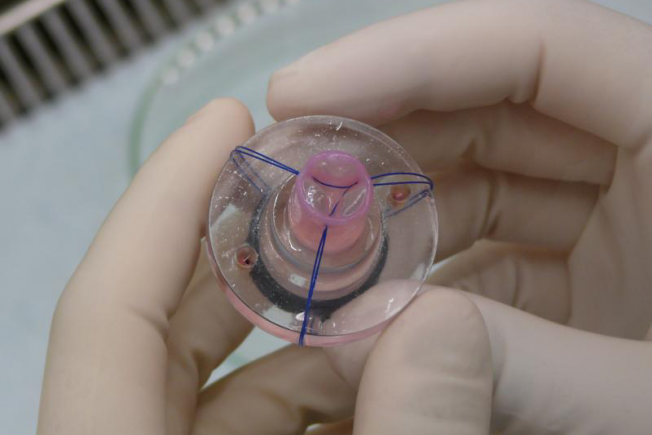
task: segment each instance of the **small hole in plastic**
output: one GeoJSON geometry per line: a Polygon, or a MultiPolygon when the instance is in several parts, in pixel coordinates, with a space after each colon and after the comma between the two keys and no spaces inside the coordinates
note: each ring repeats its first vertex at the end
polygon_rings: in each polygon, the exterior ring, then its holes
{"type": "Polygon", "coordinates": [[[410,197],[411,191],[410,187],[406,185],[396,185],[391,187],[389,195],[389,202],[394,205],[399,205],[404,203],[410,197]]]}
{"type": "Polygon", "coordinates": [[[238,249],[236,256],[236,261],[239,267],[249,270],[254,266],[257,261],[257,253],[251,246],[245,245],[238,249]]]}

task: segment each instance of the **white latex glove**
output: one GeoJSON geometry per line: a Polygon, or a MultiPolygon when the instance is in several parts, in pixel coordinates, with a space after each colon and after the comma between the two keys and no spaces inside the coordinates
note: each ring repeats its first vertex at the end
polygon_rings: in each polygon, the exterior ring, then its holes
{"type": "Polygon", "coordinates": [[[321,350],[289,347],[257,361],[201,391],[210,374],[246,336],[252,327],[229,303],[212,275],[199,243],[206,224],[210,195],[218,175],[233,148],[246,140],[254,131],[248,111],[235,100],[218,100],[208,105],[162,145],[146,163],[101,228],[87,254],[65,290],[54,315],[44,381],[38,428],[39,435],[179,435],[302,434],[311,423],[341,420],[351,415],[355,395],[353,389],[336,375],[321,350]]]}
{"type": "MultiPolygon", "coordinates": [[[[425,10],[367,28],[312,53],[272,76],[267,103],[276,120],[308,114],[334,114],[359,119],[382,127],[417,158],[422,167],[434,174],[440,224],[439,260],[457,254],[430,279],[432,284],[468,290],[469,294],[439,288],[420,297],[379,338],[333,350],[333,358],[340,373],[360,389],[355,416],[355,434],[486,434],[490,431],[518,435],[557,434],[652,434],[652,343],[644,341],[652,321],[652,28],[642,23],[589,3],[574,0],[520,1],[465,1],[425,10]]],[[[324,427],[324,433],[346,433],[350,427],[324,427]]]]}

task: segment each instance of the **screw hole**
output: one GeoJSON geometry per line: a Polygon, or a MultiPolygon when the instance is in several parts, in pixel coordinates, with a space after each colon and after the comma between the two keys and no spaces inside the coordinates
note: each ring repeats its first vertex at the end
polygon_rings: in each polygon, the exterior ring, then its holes
{"type": "Polygon", "coordinates": [[[258,256],[255,250],[251,246],[245,245],[237,249],[236,257],[236,261],[239,267],[249,270],[256,264],[258,256]]]}
{"type": "Polygon", "coordinates": [[[396,185],[391,187],[389,195],[389,202],[393,205],[399,205],[405,203],[410,196],[411,192],[410,186],[406,185],[396,185]]]}

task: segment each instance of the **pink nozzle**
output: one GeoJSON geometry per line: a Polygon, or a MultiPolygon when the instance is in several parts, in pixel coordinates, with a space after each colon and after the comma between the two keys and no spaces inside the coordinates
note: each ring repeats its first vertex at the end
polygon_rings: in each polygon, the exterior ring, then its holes
{"type": "Polygon", "coordinates": [[[327,151],[312,156],[298,175],[289,200],[288,211],[292,232],[304,245],[317,250],[324,228],[328,226],[328,235],[324,250],[327,254],[340,252],[351,247],[359,238],[366,226],[366,220],[373,198],[373,186],[364,166],[358,159],[347,153],[339,151],[327,151]]]}

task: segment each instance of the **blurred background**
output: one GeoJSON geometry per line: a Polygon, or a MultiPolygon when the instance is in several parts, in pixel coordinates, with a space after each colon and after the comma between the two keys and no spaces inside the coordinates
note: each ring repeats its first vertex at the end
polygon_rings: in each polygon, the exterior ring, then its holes
{"type": "MultiPolygon", "coordinates": [[[[0,386],[0,434],[14,435],[35,433],[41,381],[51,318],[58,297],[103,220],[144,159],[193,112],[216,96],[233,96],[242,99],[251,109],[258,129],[272,122],[265,108],[265,89],[271,72],[313,49],[368,24],[444,1],[425,0],[0,0],[0,386]]],[[[214,375],[214,379],[256,357],[284,345],[279,341],[257,330],[214,375]]],[[[652,24],[652,0],[598,0],[602,4],[652,24]]]]}

